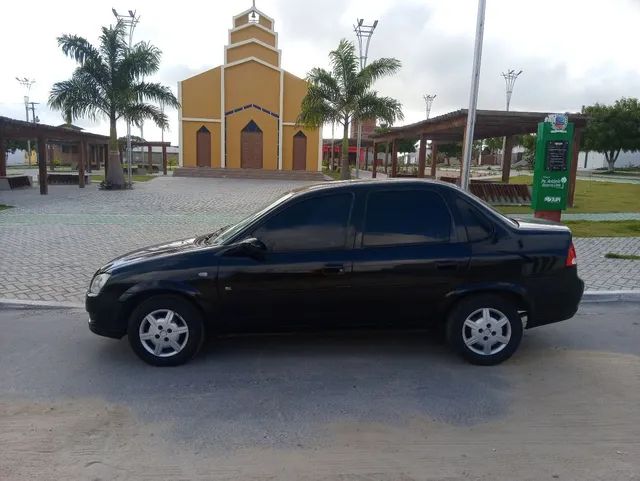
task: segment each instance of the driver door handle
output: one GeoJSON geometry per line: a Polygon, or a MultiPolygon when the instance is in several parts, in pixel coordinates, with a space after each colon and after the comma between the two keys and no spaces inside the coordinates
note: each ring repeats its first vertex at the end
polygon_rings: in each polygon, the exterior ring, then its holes
{"type": "Polygon", "coordinates": [[[343,264],[326,264],[321,270],[321,272],[325,275],[341,275],[345,273],[345,269],[343,264]]]}

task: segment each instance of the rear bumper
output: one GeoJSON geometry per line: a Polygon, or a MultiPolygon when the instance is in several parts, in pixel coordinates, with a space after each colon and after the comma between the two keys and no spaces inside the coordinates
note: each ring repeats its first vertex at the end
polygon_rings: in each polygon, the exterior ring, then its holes
{"type": "Polygon", "coordinates": [[[577,311],[584,292],[584,283],[573,270],[573,275],[569,275],[562,279],[549,279],[548,283],[542,285],[537,282],[538,287],[534,295],[534,300],[532,312],[528,320],[527,328],[532,328],[569,319],[573,317],[577,311]]]}

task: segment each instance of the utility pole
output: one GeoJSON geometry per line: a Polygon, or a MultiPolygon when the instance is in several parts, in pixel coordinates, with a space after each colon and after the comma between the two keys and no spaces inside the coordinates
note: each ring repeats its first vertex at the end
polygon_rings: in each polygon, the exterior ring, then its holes
{"type": "Polygon", "coordinates": [[[478,6],[475,43],[469,103],[468,113],[465,131],[461,181],[460,186],[463,190],[468,190],[470,181],[470,172],[474,130],[476,117],[476,112],[479,83],[484,28],[484,24],[486,5],[486,0],[479,0],[478,6]]]}
{"type": "MultiPolygon", "coordinates": [[[[118,14],[114,7],[112,11],[118,22],[125,26],[129,27],[128,47],[130,51],[132,45],[133,35],[136,25],[140,22],[140,17],[136,15],[136,11],[128,10],[128,15],[122,15],[118,14]]],[[[127,119],[127,147],[128,179],[129,185],[132,185],[132,157],[131,134],[131,119],[127,119]]]]}
{"type": "Polygon", "coordinates": [[[426,94],[422,97],[425,101],[426,107],[426,119],[428,120],[430,116],[430,113],[433,102],[437,95],[433,94],[426,94]]]}
{"type": "Polygon", "coordinates": [[[39,105],[39,103],[37,102],[29,102],[30,107],[32,114],[32,115],[31,119],[33,123],[39,123],[40,121],[39,117],[36,116],[35,111],[35,105],[39,105]]]}
{"type": "MultiPolygon", "coordinates": [[[[508,112],[510,109],[510,103],[513,90],[515,82],[520,74],[522,74],[523,70],[519,70],[517,73],[514,69],[510,69],[505,72],[502,72],[501,74],[505,80],[506,94],[506,111],[508,112]]],[[[506,143],[506,135],[503,139],[502,154],[502,166],[504,169],[504,159],[505,155],[506,143]]]]}
{"type": "MultiPolygon", "coordinates": [[[[358,40],[359,51],[360,69],[361,70],[366,67],[368,57],[368,53],[371,37],[378,23],[377,19],[370,25],[364,25],[364,19],[358,19],[356,25],[354,25],[354,31],[358,40]]],[[[357,119],[357,149],[356,158],[355,177],[359,178],[359,171],[362,131],[362,123],[361,119],[357,119]]]]}
{"type": "MultiPolygon", "coordinates": [[[[27,95],[24,96],[24,100],[26,117],[26,121],[28,122],[30,121],[29,116],[29,95],[31,86],[35,83],[35,79],[30,79],[26,77],[21,77],[23,78],[16,77],[16,79],[21,85],[27,89],[27,95]]],[[[28,165],[31,166],[31,141],[27,139],[27,149],[28,165]]]]}

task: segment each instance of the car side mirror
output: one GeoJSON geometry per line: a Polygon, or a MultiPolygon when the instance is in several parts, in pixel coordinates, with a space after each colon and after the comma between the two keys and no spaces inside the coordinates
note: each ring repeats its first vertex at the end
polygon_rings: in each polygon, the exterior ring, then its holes
{"type": "Polygon", "coordinates": [[[260,260],[264,259],[267,249],[266,245],[258,239],[253,237],[244,239],[232,245],[229,250],[227,250],[225,254],[231,256],[244,256],[254,258],[260,260]]]}

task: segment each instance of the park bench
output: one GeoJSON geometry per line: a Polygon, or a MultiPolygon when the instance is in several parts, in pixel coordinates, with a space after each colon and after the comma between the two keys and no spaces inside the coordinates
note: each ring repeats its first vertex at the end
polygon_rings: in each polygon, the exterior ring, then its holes
{"type": "Polygon", "coordinates": [[[31,177],[28,175],[12,175],[8,176],[0,176],[0,191],[7,190],[12,190],[22,188],[27,188],[32,186],[31,177]]]}

